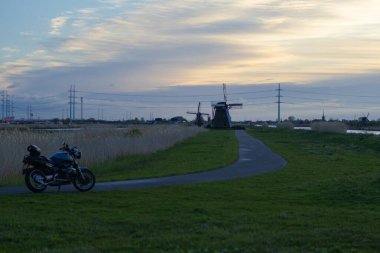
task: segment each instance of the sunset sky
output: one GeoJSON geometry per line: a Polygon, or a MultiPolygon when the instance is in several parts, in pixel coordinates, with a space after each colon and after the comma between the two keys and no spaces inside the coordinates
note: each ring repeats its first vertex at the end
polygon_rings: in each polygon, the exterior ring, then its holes
{"type": "Polygon", "coordinates": [[[189,1],[71,0],[1,0],[0,5],[0,90],[6,90],[14,104],[14,115],[18,118],[26,117],[27,108],[30,104],[37,117],[44,118],[67,116],[68,104],[68,91],[71,85],[76,85],[78,100],[82,96],[85,102],[85,118],[103,115],[103,119],[122,119],[126,117],[170,117],[181,115],[191,118],[185,111],[195,110],[198,102],[202,101],[202,110],[210,112],[210,102],[222,99],[222,83],[227,83],[229,99],[245,103],[244,109],[231,111],[234,120],[262,120],[275,119],[277,115],[276,106],[277,84],[282,83],[283,117],[310,118],[320,117],[324,109],[328,117],[352,119],[370,113],[370,119],[380,119],[380,0],[314,1],[245,0],[227,1],[189,1]]]}

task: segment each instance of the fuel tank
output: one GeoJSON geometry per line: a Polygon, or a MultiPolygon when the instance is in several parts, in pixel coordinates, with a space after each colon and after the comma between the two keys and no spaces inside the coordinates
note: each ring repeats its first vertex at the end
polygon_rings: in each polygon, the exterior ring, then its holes
{"type": "Polygon", "coordinates": [[[74,161],[72,157],[66,152],[58,152],[54,154],[50,159],[53,163],[59,167],[67,167],[72,165],[74,161]]]}

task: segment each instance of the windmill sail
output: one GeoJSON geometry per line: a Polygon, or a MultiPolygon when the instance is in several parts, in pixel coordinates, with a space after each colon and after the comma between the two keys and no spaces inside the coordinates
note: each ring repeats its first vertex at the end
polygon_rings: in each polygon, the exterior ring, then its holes
{"type": "Polygon", "coordinates": [[[199,101],[198,106],[198,111],[196,112],[187,112],[187,114],[194,114],[196,115],[195,124],[198,126],[202,126],[204,123],[205,122],[202,116],[203,115],[210,115],[207,113],[201,113],[200,110],[201,103],[199,101]]]}
{"type": "Polygon", "coordinates": [[[236,108],[240,109],[244,106],[243,105],[242,103],[231,103],[233,104],[228,104],[228,107],[231,108],[236,108]]]}

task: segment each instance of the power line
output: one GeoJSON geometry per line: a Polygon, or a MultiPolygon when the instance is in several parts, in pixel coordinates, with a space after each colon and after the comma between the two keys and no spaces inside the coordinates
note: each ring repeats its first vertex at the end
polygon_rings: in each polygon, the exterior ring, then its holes
{"type": "Polygon", "coordinates": [[[278,102],[270,102],[266,103],[244,103],[244,106],[248,106],[259,105],[273,105],[277,103],[278,102]]]}
{"type": "MultiPolygon", "coordinates": [[[[77,90],[76,92],[81,93],[91,94],[102,95],[116,96],[129,97],[151,97],[164,98],[162,97],[169,98],[188,97],[193,97],[212,96],[212,97],[216,96],[214,92],[214,94],[198,94],[178,95],[163,95],[159,94],[155,95],[141,94],[131,94],[121,93],[123,94],[117,93],[93,92],[89,91],[87,91],[77,90]]],[[[250,94],[258,93],[273,92],[273,89],[268,90],[252,91],[243,92],[229,93],[229,95],[233,95],[250,94]]]]}
{"type": "MultiPolygon", "coordinates": [[[[340,109],[338,108],[347,109],[357,109],[364,110],[374,108],[380,108],[378,107],[355,107],[355,108],[347,106],[341,106],[327,105],[329,106],[324,105],[325,108],[331,108],[340,109]]],[[[301,105],[301,103],[295,103],[283,101],[282,104],[289,105],[301,105]]]]}
{"type": "Polygon", "coordinates": [[[290,96],[284,95],[283,97],[289,98],[300,99],[309,100],[322,101],[326,101],[326,99],[320,99],[314,98],[302,97],[290,96]]]}
{"type": "Polygon", "coordinates": [[[55,95],[45,96],[34,97],[20,96],[12,96],[16,99],[34,100],[38,99],[39,100],[44,99],[55,98],[65,96],[66,92],[61,92],[63,93],[59,93],[55,95]]]}
{"type": "Polygon", "coordinates": [[[307,94],[327,95],[336,96],[353,97],[370,98],[380,98],[380,96],[370,95],[357,95],[337,93],[331,93],[319,92],[305,91],[301,91],[291,90],[293,91],[288,91],[286,92],[291,92],[307,94]]]}
{"type": "Polygon", "coordinates": [[[44,102],[32,101],[34,102],[29,101],[29,103],[33,103],[34,105],[39,104],[37,105],[52,104],[58,104],[57,101],[48,101],[44,102]]]}
{"type": "Polygon", "coordinates": [[[101,95],[117,96],[126,97],[155,97],[160,98],[167,97],[171,97],[175,98],[180,97],[186,97],[203,96],[215,96],[215,94],[202,94],[184,95],[156,95],[138,94],[128,94],[122,93],[124,94],[116,93],[111,93],[97,92],[93,92],[77,90],[78,93],[92,94],[101,95]]]}
{"type": "MultiPolygon", "coordinates": [[[[140,108],[138,109],[147,108],[156,108],[160,109],[161,108],[170,109],[181,108],[185,108],[190,109],[188,108],[193,108],[193,106],[144,106],[132,105],[127,106],[130,108],[140,108]]],[[[125,106],[119,105],[102,104],[86,103],[86,105],[102,107],[114,107],[125,108],[125,106]]]]}

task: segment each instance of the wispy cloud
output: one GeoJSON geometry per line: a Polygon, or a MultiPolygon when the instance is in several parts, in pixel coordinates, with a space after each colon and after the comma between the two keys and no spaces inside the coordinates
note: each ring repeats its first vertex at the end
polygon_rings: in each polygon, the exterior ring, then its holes
{"type": "Polygon", "coordinates": [[[64,28],[64,26],[69,18],[70,17],[65,16],[61,16],[59,17],[58,17],[51,19],[50,24],[51,29],[50,34],[51,35],[60,35],[60,31],[63,26],[64,28]]]}
{"type": "Polygon", "coordinates": [[[0,49],[3,51],[7,52],[11,52],[14,53],[12,52],[17,52],[21,51],[17,48],[9,47],[4,47],[0,49]]]}
{"type": "Polygon", "coordinates": [[[81,9],[77,11],[79,13],[83,15],[90,15],[95,13],[96,11],[96,9],[94,8],[87,8],[85,9],[81,9]]]}

